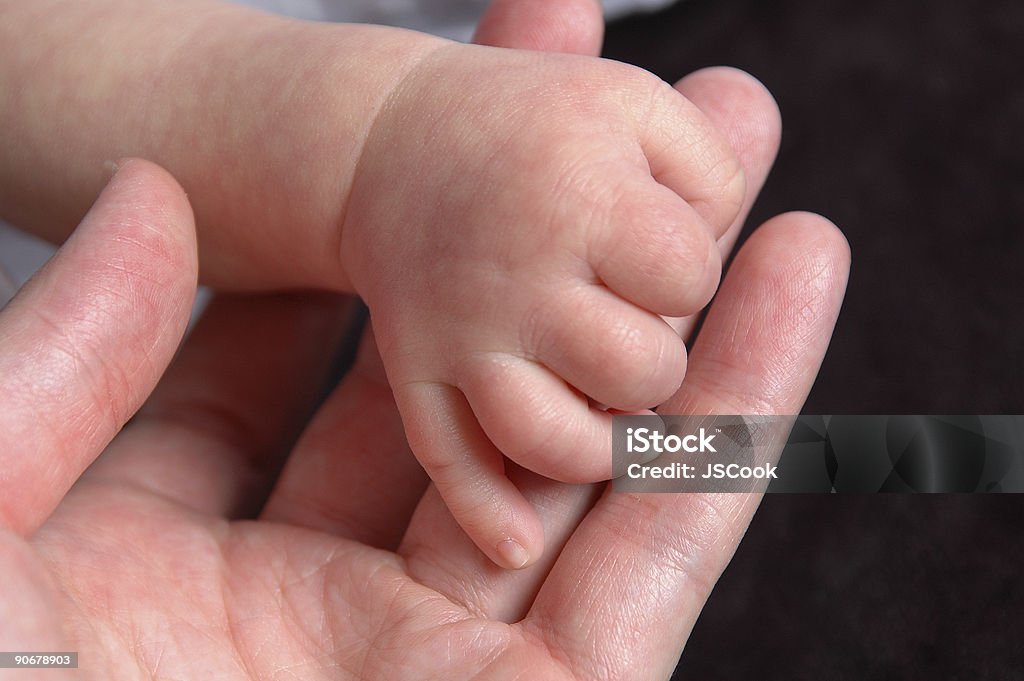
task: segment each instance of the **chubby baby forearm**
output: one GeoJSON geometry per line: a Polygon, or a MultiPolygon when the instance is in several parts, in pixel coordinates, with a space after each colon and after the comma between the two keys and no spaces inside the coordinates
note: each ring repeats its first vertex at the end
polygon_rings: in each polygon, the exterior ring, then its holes
{"type": "Polygon", "coordinates": [[[236,290],[311,287],[351,290],[338,250],[348,194],[367,133],[390,92],[419,59],[446,41],[392,28],[301,22],[211,0],[144,1],[140,0],[0,0],[0,117],[5,135],[0,147],[0,217],[57,243],[65,239],[109,177],[111,162],[130,156],[144,157],[167,168],[185,188],[195,213],[200,236],[201,277],[207,284],[236,290]]]}

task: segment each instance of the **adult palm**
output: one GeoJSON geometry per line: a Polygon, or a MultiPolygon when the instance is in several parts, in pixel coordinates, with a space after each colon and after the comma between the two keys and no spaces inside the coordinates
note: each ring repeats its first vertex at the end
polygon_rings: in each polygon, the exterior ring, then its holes
{"type": "MultiPolygon", "coordinates": [[[[172,178],[148,162],[126,162],[61,252],[0,315],[0,650],[78,650],[82,669],[97,678],[640,679],[667,677],[705,599],[735,548],[758,502],[754,495],[630,495],[556,483],[517,469],[510,473],[541,513],[546,533],[546,555],[534,566],[514,573],[495,568],[462,534],[408,452],[395,408],[368,333],[354,369],[308,420],[332,353],[348,325],[351,302],[325,295],[218,298],[150,397],[185,327],[196,277],[194,229],[187,202],[172,178]]],[[[694,346],[684,387],[664,408],[673,413],[793,413],[799,410],[827,345],[844,289],[849,254],[839,232],[815,215],[786,215],[759,229],[738,255],[694,346]]],[[[771,98],[747,77],[727,70],[696,73],[678,86],[730,135],[746,166],[752,200],[774,156],[779,128],[771,98]]],[[[600,25],[590,2],[544,3],[496,3],[480,34],[492,42],[591,51],[600,25]]],[[[722,242],[730,249],[738,224],[722,242]]]]}

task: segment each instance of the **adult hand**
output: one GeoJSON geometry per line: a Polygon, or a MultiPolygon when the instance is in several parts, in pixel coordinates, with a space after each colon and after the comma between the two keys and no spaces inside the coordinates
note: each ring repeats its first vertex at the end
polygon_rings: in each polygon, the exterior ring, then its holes
{"type": "MultiPolygon", "coordinates": [[[[752,495],[603,495],[600,486],[568,486],[512,471],[544,519],[548,550],[542,562],[518,573],[498,570],[461,533],[411,457],[370,339],[353,369],[291,447],[345,323],[345,302],[331,297],[222,298],[213,305],[145,407],[92,463],[156,383],[184,328],[195,280],[194,234],[186,201],[169,177],[148,163],[127,162],[61,252],[0,316],[0,650],[78,650],[84,671],[101,678],[411,678],[647,679],[668,677],[695,617],[736,545],[758,500],[752,495]],[[287,467],[279,474],[281,455],[290,451],[287,467]]],[[[819,217],[789,214],[759,229],[737,257],[694,346],[684,387],[665,408],[673,413],[794,413],[799,410],[826,347],[842,296],[849,256],[841,236],[819,217]]],[[[711,71],[689,77],[679,86],[728,132],[747,166],[752,193],[766,172],[777,142],[776,110],[762,88],[733,71],[711,71]]],[[[599,27],[591,0],[533,4],[529,35],[553,35],[550,13],[581,11],[577,37],[592,39],[599,27]]],[[[522,23],[490,36],[491,42],[566,49],[566,44],[520,44],[522,23]]],[[[498,2],[490,19],[513,3],[498,2]]]]}

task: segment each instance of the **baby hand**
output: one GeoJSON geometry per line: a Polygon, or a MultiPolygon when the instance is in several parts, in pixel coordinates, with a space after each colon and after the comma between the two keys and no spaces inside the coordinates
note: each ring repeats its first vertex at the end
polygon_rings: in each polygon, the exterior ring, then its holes
{"type": "Polygon", "coordinates": [[[611,477],[611,416],[594,403],[630,412],[655,406],[677,391],[685,370],[685,344],[660,316],[692,315],[708,303],[719,283],[721,262],[716,240],[736,218],[745,191],[742,170],[730,147],[692,103],[655,76],[621,63],[578,57],[449,44],[432,53],[396,87],[377,116],[360,158],[342,230],[342,258],[353,284],[369,305],[380,348],[412,448],[457,520],[483,552],[500,565],[516,569],[534,561],[541,552],[543,532],[535,511],[507,476],[505,458],[539,474],[565,482],[594,482],[611,477]]]}

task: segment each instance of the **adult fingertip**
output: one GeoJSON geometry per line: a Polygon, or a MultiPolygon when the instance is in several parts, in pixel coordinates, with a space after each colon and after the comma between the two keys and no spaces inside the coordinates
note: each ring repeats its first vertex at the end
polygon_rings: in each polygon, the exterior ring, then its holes
{"type": "MultiPolygon", "coordinates": [[[[85,333],[79,342],[82,352],[94,352],[99,362],[107,346],[121,348],[120,363],[138,363],[148,369],[138,376],[137,394],[121,398],[134,405],[147,394],[174,354],[190,318],[198,277],[198,258],[194,215],[184,190],[166,170],[151,162],[136,158],[122,158],[113,163],[114,173],[57,258],[57,262],[44,274],[51,304],[62,299],[67,306],[84,306],[117,322],[85,333]],[[73,276],[78,286],[68,286],[73,276]]],[[[101,324],[104,317],[97,314],[95,324],[101,324]]]]}
{"type": "Polygon", "coordinates": [[[736,258],[735,269],[749,281],[759,281],[791,310],[799,310],[800,314],[786,316],[794,338],[821,338],[825,343],[831,334],[817,336],[808,329],[831,328],[834,324],[846,291],[851,258],[849,243],[837,226],[823,216],[808,212],[790,212],[772,218],[753,233],[747,245],[736,258]],[[799,334],[794,330],[796,325],[805,329],[799,334]]]}
{"type": "Polygon", "coordinates": [[[145,218],[151,219],[154,227],[160,228],[156,235],[163,235],[183,246],[182,253],[190,271],[198,272],[198,261],[196,254],[195,223],[192,208],[186,193],[179,183],[167,170],[152,162],[138,158],[126,157],[113,162],[114,173],[104,192],[113,191],[119,198],[121,205],[137,213],[139,223],[145,218]]]}
{"type": "Polygon", "coordinates": [[[774,217],[767,221],[754,233],[763,232],[763,238],[769,238],[778,233],[781,239],[790,244],[799,244],[811,252],[828,257],[829,261],[841,269],[848,267],[851,260],[851,247],[845,235],[838,226],[829,219],[817,213],[805,211],[792,211],[774,217]]]}
{"type": "Polygon", "coordinates": [[[557,52],[596,56],[600,53],[604,29],[603,9],[597,0],[494,0],[482,17],[473,40],[476,44],[549,52],[557,52]]]}
{"type": "Polygon", "coordinates": [[[749,100],[756,100],[771,109],[777,119],[781,119],[777,102],[771,92],[763,82],[748,72],[738,68],[730,66],[719,65],[701,68],[689,74],[678,81],[677,86],[687,85],[692,86],[699,83],[713,83],[716,88],[729,90],[721,92],[721,99],[725,100],[734,98],[738,93],[744,96],[749,100]]]}
{"type": "Polygon", "coordinates": [[[848,240],[840,228],[829,219],[816,213],[804,212],[789,213],[795,223],[803,225],[809,232],[808,237],[817,247],[816,253],[817,271],[821,273],[821,282],[822,290],[830,291],[835,301],[836,315],[847,288],[852,260],[852,251],[848,240]]]}
{"type": "Polygon", "coordinates": [[[119,248],[127,251],[127,264],[138,264],[137,273],[146,273],[138,278],[153,285],[138,289],[140,294],[160,307],[171,304],[176,308],[190,310],[195,293],[199,269],[194,215],[186,194],[175,178],[168,171],[153,163],[139,158],[122,158],[113,163],[114,174],[83,222],[82,228],[87,229],[93,224],[106,231],[119,248]]]}
{"type": "Polygon", "coordinates": [[[799,221],[806,221],[806,224],[816,231],[823,244],[837,260],[841,264],[849,265],[852,259],[852,251],[849,241],[838,225],[826,217],[812,212],[798,211],[791,214],[799,221]]]}
{"type": "Polygon", "coordinates": [[[67,332],[84,356],[93,356],[100,367],[113,363],[106,354],[116,346],[119,350],[116,364],[133,367],[135,380],[115,402],[128,410],[114,409],[118,415],[130,414],[148,394],[174,354],[188,324],[196,291],[198,266],[195,225],[192,210],[183,189],[167,171],[149,161],[125,157],[115,162],[116,170],[80,224],[42,277],[45,304],[58,309],[73,307],[88,309],[88,314],[67,332]]]}
{"type": "Polygon", "coordinates": [[[778,153],[782,132],[782,116],[778,102],[766,86],[754,76],[740,69],[727,66],[705,67],[688,75],[676,83],[676,88],[719,124],[726,124],[725,133],[741,156],[746,156],[754,149],[770,163],[778,153]]]}

